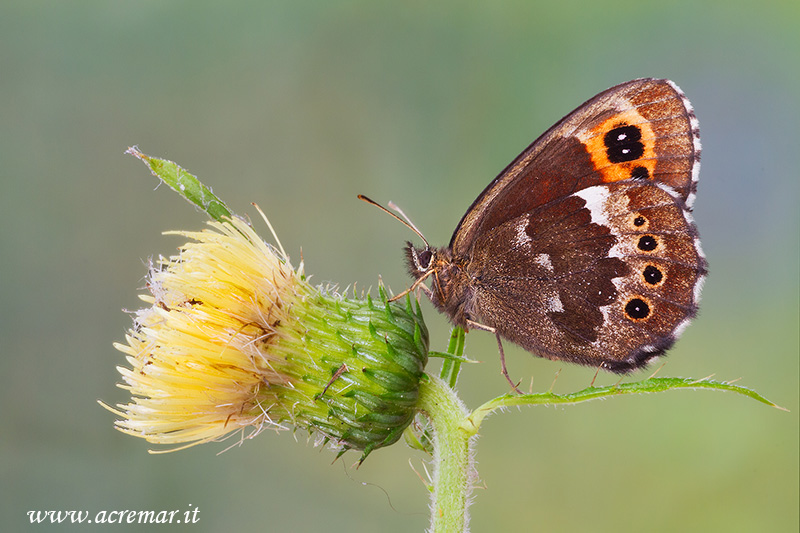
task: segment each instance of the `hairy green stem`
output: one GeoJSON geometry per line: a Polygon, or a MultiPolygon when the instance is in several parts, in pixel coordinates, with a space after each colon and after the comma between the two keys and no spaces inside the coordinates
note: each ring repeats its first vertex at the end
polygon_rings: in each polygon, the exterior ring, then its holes
{"type": "Polygon", "coordinates": [[[429,379],[421,384],[418,408],[430,418],[433,429],[433,461],[434,465],[430,531],[437,533],[460,533],[467,530],[468,522],[468,508],[474,472],[472,446],[472,435],[462,428],[468,412],[462,402],[455,393],[442,379],[428,375],[429,379]]]}
{"type": "Polygon", "coordinates": [[[773,407],[782,408],[751,390],[731,383],[681,378],[650,378],[639,382],[621,383],[605,387],[590,387],[574,393],[558,394],[549,391],[543,393],[519,395],[509,394],[488,401],[471,413],[444,380],[430,375],[421,385],[418,408],[429,416],[433,430],[433,460],[434,468],[431,507],[431,531],[435,533],[460,533],[468,530],[468,509],[475,472],[473,462],[473,439],[477,434],[483,419],[496,410],[514,406],[573,404],[601,398],[627,394],[642,394],[681,389],[705,389],[732,392],[746,396],[773,407]]]}

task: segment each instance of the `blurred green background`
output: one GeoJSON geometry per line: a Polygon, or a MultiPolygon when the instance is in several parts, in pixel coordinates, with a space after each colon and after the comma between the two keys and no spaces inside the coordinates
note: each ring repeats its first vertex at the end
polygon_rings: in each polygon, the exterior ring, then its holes
{"type": "MultiPolygon", "coordinates": [[[[660,375],[736,379],[791,410],[789,414],[734,395],[689,391],[616,399],[573,407],[514,410],[487,420],[476,450],[480,476],[472,510],[472,531],[798,531],[798,325],[800,224],[797,132],[800,121],[800,3],[715,1],[653,2],[390,2],[6,1],[0,7],[0,278],[2,358],[0,376],[0,529],[25,530],[27,510],[187,510],[198,506],[200,522],[191,531],[422,531],[427,525],[427,492],[414,470],[423,472],[424,457],[401,444],[376,452],[356,471],[356,453],[332,464],[334,453],[317,450],[301,435],[267,433],[217,457],[226,444],[211,444],[172,454],[149,456],[147,443],[112,430],[113,417],[95,401],[126,402],[115,366],[124,361],[111,342],[123,340],[150,255],[173,253],[181,241],[160,231],[202,228],[205,217],[157,182],[140,162],[122,152],[133,143],[149,154],[173,159],[208,183],[236,212],[253,214],[252,201],[264,208],[296,263],[301,253],[315,281],[374,287],[380,275],[397,292],[408,285],[400,248],[411,232],[355,198],[358,193],[400,204],[433,243],[445,244],[469,203],[503,167],[546,128],[589,97],[613,84],[643,76],[670,77],[682,87],[698,111],[703,141],[703,165],[695,214],[711,266],[700,316],[671,353],[660,375]]],[[[484,362],[464,369],[459,390],[470,407],[506,391],[492,335],[476,332],[468,337],[468,355],[484,362]]],[[[565,392],[587,386],[594,371],[541,360],[508,346],[510,374],[543,391],[562,367],[555,391],[565,392]]],[[[445,348],[447,323],[425,304],[435,350],[445,348]]]]}

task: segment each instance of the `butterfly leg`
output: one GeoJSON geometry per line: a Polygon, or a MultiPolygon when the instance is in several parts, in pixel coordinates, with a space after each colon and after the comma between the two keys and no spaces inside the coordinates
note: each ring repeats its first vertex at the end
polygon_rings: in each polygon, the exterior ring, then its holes
{"type": "Polygon", "coordinates": [[[518,388],[519,382],[516,384],[512,381],[510,377],[506,366],[505,357],[500,335],[495,330],[495,334],[500,354],[501,363],[501,367],[502,373],[508,382],[515,391],[519,394],[523,394],[523,392],[518,388]]]}
{"type": "Polygon", "coordinates": [[[514,383],[511,379],[508,372],[505,360],[505,356],[500,335],[495,328],[469,320],[467,320],[467,325],[471,328],[484,330],[495,334],[500,355],[502,374],[514,390],[519,394],[524,394],[518,387],[519,383],[514,383]]]}
{"type": "Polygon", "coordinates": [[[393,302],[399,300],[407,294],[418,289],[421,290],[430,300],[432,297],[432,293],[431,289],[421,283],[431,274],[427,274],[417,280],[407,289],[397,295],[392,297],[388,299],[389,302],[393,302]]]}

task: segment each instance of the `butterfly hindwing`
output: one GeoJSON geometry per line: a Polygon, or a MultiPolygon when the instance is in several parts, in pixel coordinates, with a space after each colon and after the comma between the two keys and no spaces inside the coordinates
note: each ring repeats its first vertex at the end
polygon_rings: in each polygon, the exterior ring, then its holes
{"type": "Polygon", "coordinates": [[[489,231],[475,242],[472,260],[467,267],[475,297],[471,311],[477,321],[495,328],[502,336],[543,357],[601,366],[620,373],[639,367],[671,346],[680,331],[696,313],[700,286],[706,267],[697,238],[697,231],[676,192],[653,184],[629,180],[594,186],[545,205],[489,231]]]}

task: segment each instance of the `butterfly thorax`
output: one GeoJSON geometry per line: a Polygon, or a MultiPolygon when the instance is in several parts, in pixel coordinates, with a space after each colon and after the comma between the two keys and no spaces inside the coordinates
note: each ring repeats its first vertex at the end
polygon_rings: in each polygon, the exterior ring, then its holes
{"type": "Polygon", "coordinates": [[[435,307],[449,317],[454,324],[467,329],[467,320],[472,318],[470,312],[472,297],[471,283],[467,283],[466,262],[454,257],[452,251],[448,248],[415,248],[411,243],[407,243],[406,254],[408,269],[411,276],[418,280],[425,278],[430,280],[430,289],[422,285],[424,291],[429,297],[435,307]]]}

